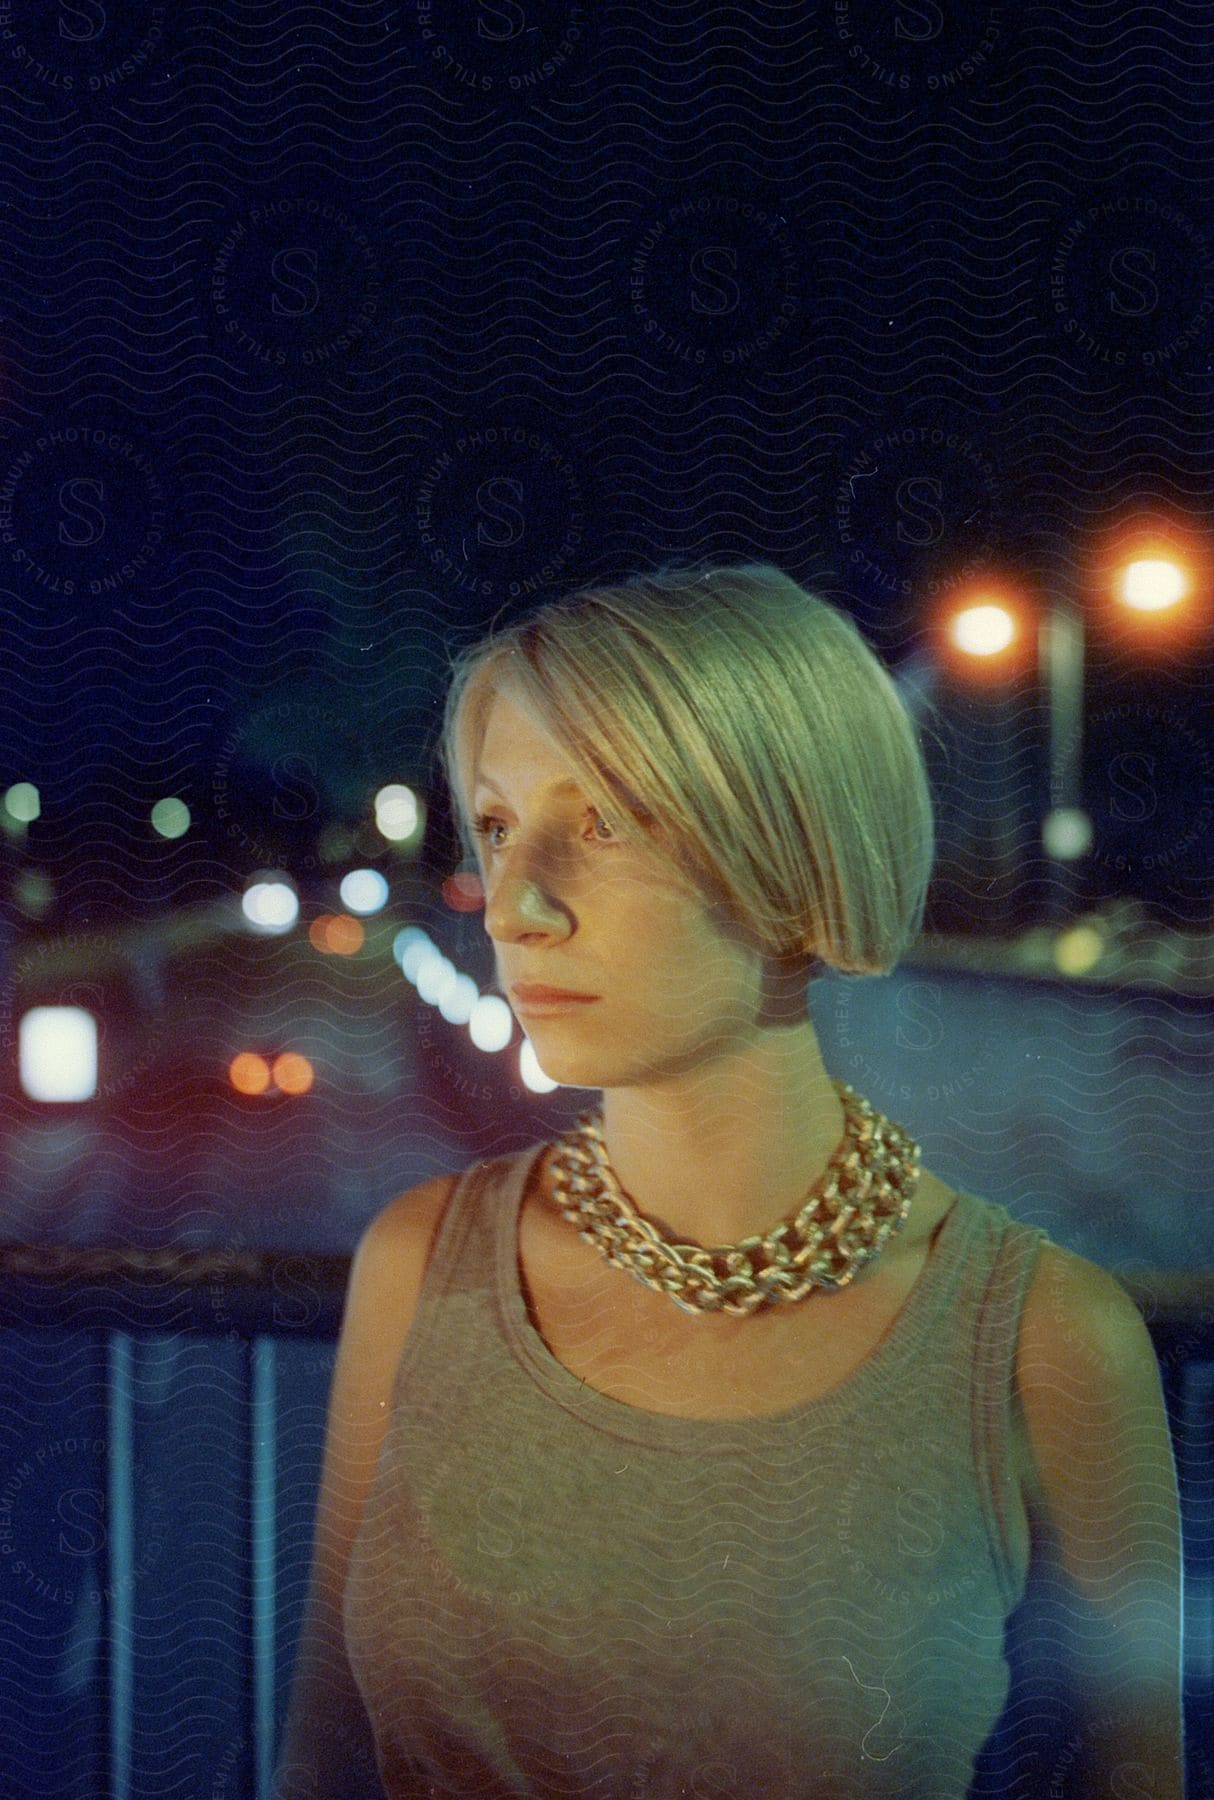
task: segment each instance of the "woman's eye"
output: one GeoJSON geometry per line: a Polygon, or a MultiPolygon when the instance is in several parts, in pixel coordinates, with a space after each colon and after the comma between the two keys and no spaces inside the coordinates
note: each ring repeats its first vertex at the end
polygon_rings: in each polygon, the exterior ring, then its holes
{"type": "MultiPolygon", "coordinates": [[[[506,821],[494,815],[478,815],[472,822],[472,831],[492,850],[503,848],[501,841],[493,835],[496,831],[508,829],[506,821]]],[[[606,819],[594,809],[589,809],[586,816],[595,842],[603,847],[615,847],[620,843],[606,819]],[[600,835],[599,826],[606,828],[607,836],[600,835]]]]}
{"type": "Polygon", "coordinates": [[[472,829],[474,834],[486,842],[490,848],[497,848],[496,843],[491,834],[497,828],[504,825],[504,821],[496,818],[482,815],[475,818],[472,822],[472,829]]]}

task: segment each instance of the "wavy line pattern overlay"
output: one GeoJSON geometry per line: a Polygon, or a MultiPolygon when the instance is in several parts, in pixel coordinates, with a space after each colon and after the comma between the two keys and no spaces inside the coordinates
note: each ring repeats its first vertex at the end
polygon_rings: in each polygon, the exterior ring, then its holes
{"type": "MultiPolygon", "coordinates": [[[[1207,620],[1146,645],[1098,602],[1092,559],[1127,520],[1162,521],[1201,565],[1214,473],[1214,215],[1210,6],[1110,0],[749,0],[741,6],[563,0],[0,0],[0,617],[4,662],[0,789],[37,788],[38,816],[6,810],[0,917],[5,1239],[14,1244],[344,1254],[394,1191],[549,1134],[577,1108],[477,1049],[401,976],[399,928],[415,922],[488,985],[482,917],[465,909],[432,753],[451,653],[536,600],[672,557],[765,557],[847,609],[914,698],[937,801],[940,853],[930,916],[942,933],[1031,925],[1051,881],[1037,829],[1050,795],[1048,703],[1030,663],[999,691],[966,686],[939,658],[941,625],[960,584],[998,581],[1025,606],[1088,605],[1086,710],[1055,730],[1054,752],[1078,764],[1093,832],[1081,899],[1117,902],[1130,937],[1147,909],[1178,943],[1210,928],[1214,787],[1207,620]],[[18,1020],[34,1004],[80,1005],[101,1021],[97,1102],[48,1114],[17,1083],[18,1020]],[[225,1072],[238,1049],[303,1053],[317,1075],[307,1097],[236,1095],[225,1072]],[[286,871],[302,901],[297,931],[252,938],[236,902],[253,875],[286,871]],[[371,860],[389,876],[390,905],[332,955],[339,875],[371,860]],[[387,850],[371,802],[392,781],[424,796],[420,839],[387,850]],[[152,824],[166,796],[189,809],[179,836],[152,824]]],[[[307,1333],[324,1300],[315,1269],[275,1262],[276,1352],[246,1350],[233,1283],[96,1286],[76,1330],[52,1333],[14,1312],[0,1425],[0,1786],[7,1795],[261,1799],[301,1614],[332,1344],[307,1333]]],[[[885,984],[824,983],[814,1011],[830,1067],[917,1131],[958,1180],[1109,1268],[1209,1266],[1210,1030],[1180,978],[1151,992],[997,984],[913,966],[885,984]]],[[[851,1646],[828,1675],[856,1730],[864,1793],[900,1793],[904,1730],[943,1665],[935,1635],[890,1636],[899,1598],[860,1572],[831,1629],[851,1646]]],[[[1060,1793],[1091,1746],[1055,1735],[1048,1669],[1067,1611],[1038,1621],[1042,1656],[982,1777],[988,1794],[1060,1793]]],[[[781,1494],[734,1491],[682,1553],[690,1607],[780,1523],[781,1494]]],[[[652,1720],[622,1788],[624,1717],[600,1699],[601,1794],[667,1795],[677,1759],[652,1720]]],[[[783,1793],[779,1742],[742,1770],[733,1744],[697,1766],[697,1795],[783,1793]]],[[[524,1476],[503,1473],[481,1547],[500,1562],[525,1533],[524,1476]]],[[[904,1494],[894,1520],[912,1572],[938,1552],[935,1515],[904,1494]]],[[[954,1594],[943,1635],[978,1644],[991,1621],[954,1594]]],[[[1189,1744],[1193,1792],[1214,1793],[1201,1732],[1189,1744]]],[[[846,1562],[843,1503],[821,1527],[846,1562]]],[[[547,1604],[519,1553],[518,1594],[547,1604]]]]}

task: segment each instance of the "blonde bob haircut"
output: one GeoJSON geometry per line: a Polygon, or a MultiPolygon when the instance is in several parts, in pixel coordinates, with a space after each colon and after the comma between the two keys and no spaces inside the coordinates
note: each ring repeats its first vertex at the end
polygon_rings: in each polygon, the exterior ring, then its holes
{"type": "Polygon", "coordinates": [[[917,732],[887,671],[847,616],[769,563],[749,562],[733,566],[673,565],[618,583],[590,586],[540,608],[455,655],[438,746],[463,852],[480,863],[467,809],[490,706],[497,692],[523,709],[564,756],[590,801],[619,837],[660,857],[768,953],[859,975],[888,975],[920,931],[936,846],[931,795],[917,732]]]}

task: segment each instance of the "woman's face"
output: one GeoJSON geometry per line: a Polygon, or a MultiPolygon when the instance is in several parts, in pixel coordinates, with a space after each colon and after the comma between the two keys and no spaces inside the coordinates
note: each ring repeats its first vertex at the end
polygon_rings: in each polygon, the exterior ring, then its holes
{"type": "Polygon", "coordinates": [[[520,1017],[546,1074],[561,1084],[592,1087],[625,1086],[682,1073],[731,1048],[742,1048],[754,1030],[762,961],[755,951],[716,925],[712,908],[653,852],[615,840],[559,752],[526,712],[499,693],[494,696],[470,798],[474,820],[480,820],[479,855],[485,898],[485,926],[494,944],[499,986],[514,1008],[513,982],[530,982],[596,995],[597,1001],[553,1015],[520,1017]]]}

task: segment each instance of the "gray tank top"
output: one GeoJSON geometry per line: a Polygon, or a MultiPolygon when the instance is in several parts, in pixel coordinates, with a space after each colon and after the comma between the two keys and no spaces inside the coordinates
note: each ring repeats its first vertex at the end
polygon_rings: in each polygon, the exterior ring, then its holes
{"type": "Polygon", "coordinates": [[[372,1725],[385,1795],[542,1800],[960,1800],[1009,1690],[1004,1624],[1025,1590],[1028,1556],[1013,1526],[1020,1500],[1010,1457],[1010,1405],[1018,1321],[1043,1230],[1013,1221],[1002,1206],[960,1191],[908,1300],[883,1339],[849,1379],[818,1399],[754,1419],[710,1420],[651,1414],[590,1389],[551,1354],[530,1319],[517,1264],[518,1214],[543,1144],[469,1167],[448,1199],[395,1379],[387,1431],[351,1559],[343,1604],[348,1656],[372,1725]]]}

